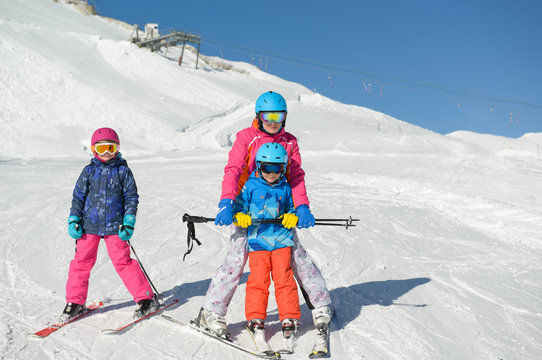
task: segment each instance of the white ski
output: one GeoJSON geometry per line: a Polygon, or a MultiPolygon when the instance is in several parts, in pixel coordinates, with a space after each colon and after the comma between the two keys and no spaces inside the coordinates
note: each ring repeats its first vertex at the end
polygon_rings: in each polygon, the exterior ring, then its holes
{"type": "Polygon", "coordinates": [[[259,352],[268,356],[273,356],[277,358],[281,358],[279,353],[274,351],[267,342],[265,338],[265,331],[257,330],[253,332],[247,327],[245,327],[247,331],[250,335],[253,340],[258,351],[259,352]]]}
{"type": "Polygon", "coordinates": [[[173,323],[180,325],[189,329],[198,331],[198,332],[214,339],[224,344],[237,349],[246,353],[248,353],[261,358],[276,360],[280,360],[280,354],[272,352],[268,354],[256,352],[241,345],[237,343],[230,339],[226,339],[218,336],[209,330],[199,326],[193,321],[188,324],[182,322],[171,317],[166,315],[162,315],[162,319],[163,318],[173,323]]]}
{"type": "Polygon", "coordinates": [[[111,329],[104,329],[100,332],[105,335],[114,335],[114,334],[118,335],[122,334],[132,327],[136,324],[163,311],[168,308],[178,303],[179,301],[178,299],[174,299],[173,301],[167,304],[163,304],[154,311],[146,315],[131,321],[117,328],[111,329]]]}
{"type": "Polygon", "coordinates": [[[282,347],[278,352],[282,354],[293,354],[294,352],[294,345],[295,337],[296,336],[292,335],[291,336],[287,338],[285,336],[283,339],[283,343],[282,347]]]}

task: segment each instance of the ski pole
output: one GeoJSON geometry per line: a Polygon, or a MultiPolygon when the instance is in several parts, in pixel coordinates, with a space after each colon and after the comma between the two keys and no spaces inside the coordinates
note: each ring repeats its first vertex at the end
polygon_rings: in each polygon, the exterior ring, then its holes
{"type": "Polygon", "coordinates": [[[129,245],[133,253],[137,260],[139,265],[143,272],[153,289],[156,294],[156,295],[159,300],[163,300],[163,296],[159,293],[149,277],[137,254],[130,241],[128,240],[125,241],[129,244],[129,245]]]}
{"type": "MultiPolygon", "coordinates": [[[[315,218],[315,225],[336,226],[345,226],[341,224],[336,224],[324,223],[327,222],[345,222],[347,228],[351,226],[356,226],[352,222],[356,221],[360,221],[360,219],[353,219],[351,216],[347,219],[325,219],[315,218]]],[[[200,223],[205,223],[215,221],[215,218],[211,218],[199,216],[194,216],[187,214],[183,214],[183,222],[200,223]]],[[[253,219],[252,223],[281,223],[283,219],[253,219]]]]}
{"type": "MultiPolygon", "coordinates": [[[[196,238],[195,229],[195,223],[201,223],[214,222],[216,218],[212,218],[201,216],[193,216],[185,213],[182,218],[183,222],[187,223],[188,230],[187,237],[187,252],[183,256],[183,261],[185,260],[186,256],[192,252],[195,241],[199,247],[202,243],[196,238]]],[[[315,225],[330,226],[343,226],[347,229],[352,226],[357,226],[351,222],[357,221],[361,221],[358,219],[352,219],[352,216],[347,219],[315,219],[315,225]],[[345,224],[341,224],[342,221],[345,224]]],[[[252,222],[256,224],[269,223],[282,223],[282,219],[253,219],[252,222]]]]}

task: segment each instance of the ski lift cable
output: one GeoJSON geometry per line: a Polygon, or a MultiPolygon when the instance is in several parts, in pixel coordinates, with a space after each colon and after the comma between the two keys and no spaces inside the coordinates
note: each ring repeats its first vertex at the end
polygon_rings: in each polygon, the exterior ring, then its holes
{"type": "Polygon", "coordinates": [[[201,39],[201,42],[216,46],[228,47],[246,52],[255,52],[275,58],[280,59],[299,64],[328,71],[335,71],[353,74],[358,74],[398,84],[406,85],[412,87],[416,87],[435,90],[465,97],[475,98],[486,101],[513,104],[536,108],[542,110],[542,105],[514,99],[503,98],[499,97],[457,89],[421,82],[413,81],[401,78],[389,76],[384,74],[374,73],[357,69],[313,61],[301,58],[284,55],[267,51],[234,44],[221,42],[209,39],[201,39]]]}

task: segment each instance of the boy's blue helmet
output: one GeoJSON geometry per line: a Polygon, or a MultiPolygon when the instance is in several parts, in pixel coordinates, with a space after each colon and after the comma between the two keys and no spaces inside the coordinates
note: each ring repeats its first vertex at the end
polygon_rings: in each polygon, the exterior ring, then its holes
{"type": "MultiPolygon", "coordinates": [[[[288,163],[288,155],[286,150],[281,144],[277,143],[264,143],[259,149],[256,155],[255,159],[258,171],[262,171],[262,164],[277,164],[281,170],[280,172],[281,176],[286,172],[286,168],[288,163]]],[[[279,171],[274,171],[278,173],[279,171]]]]}
{"type": "Polygon", "coordinates": [[[285,148],[279,143],[275,143],[271,142],[272,143],[266,143],[261,146],[258,151],[255,159],[257,164],[261,162],[281,164],[287,165],[288,161],[288,155],[285,148]]]}
{"type": "Polygon", "coordinates": [[[276,92],[268,91],[259,96],[256,102],[255,109],[256,114],[262,111],[282,111],[287,112],[287,105],[285,100],[283,96],[276,92]]]}

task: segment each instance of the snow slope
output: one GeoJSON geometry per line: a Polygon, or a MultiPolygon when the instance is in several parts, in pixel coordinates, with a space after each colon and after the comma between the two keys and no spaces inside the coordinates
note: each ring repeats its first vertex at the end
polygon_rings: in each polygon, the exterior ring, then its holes
{"type": "MultiPolygon", "coordinates": [[[[64,287],[75,244],[65,231],[72,190],[79,173],[89,160],[88,140],[95,127],[111,126],[120,133],[122,150],[136,177],[141,199],[133,245],[153,282],[165,298],[180,298],[181,303],[166,313],[184,322],[197,315],[211,276],[228,249],[228,230],[209,224],[198,224],[196,231],[203,244],[181,261],[186,248],[186,226],[180,221],[183,213],[215,217],[223,168],[236,132],[250,124],[255,100],[262,91],[275,90],[286,96],[289,106],[288,129],[299,137],[312,211],[319,217],[355,216],[361,219],[357,228],[318,227],[300,231],[301,240],[326,277],[337,313],[332,326],[331,343],[332,359],[539,359],[542,353],[541,271],[542,190],[541,134],[528,134],[517,140],[462,131],[442,136],[365,108],[341,104],[246,64],[212,58],[195,70],[195,54],[186,51],[181,68],[175,63],[180,50],[170,48],[166,58],[128,43],[129,30],[104,18],[85,16],[67,4],[45,0],[0,0],[0,206],[0,359],[248,359],[252,358],[155,317],[116,337],[100,335],[100,329],[118,326],[130,317],[135,307],[102,248],[92,274],[88,300],[101,299],[106,305],[94,315],[39,341],[26,336],[56,319],[64,306],[64,287]],[[234,66],[230,71],[216,68],[219,62],[234,66]]],[[[251,345],[243,328],[245,275],[226,316],[233,334],[240,342],[251,345]]],[[[304,304],[296,354],[283,358],[305,359],[314,335],[309,311],[304,304]]],[[[275,301],[270,299],[268,325],[271,346],[280,344],[279,324],[275,301]]]]}

